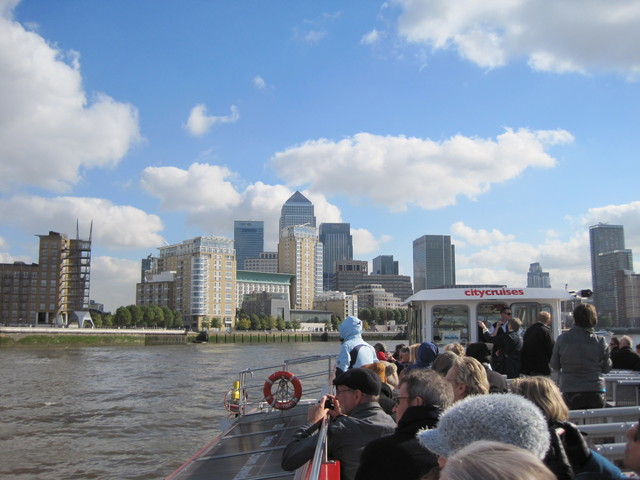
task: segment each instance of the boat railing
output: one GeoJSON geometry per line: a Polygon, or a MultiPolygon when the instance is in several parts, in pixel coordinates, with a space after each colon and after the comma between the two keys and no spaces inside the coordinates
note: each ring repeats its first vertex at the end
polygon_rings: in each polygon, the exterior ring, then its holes
{"type": "Polygon", "coordinates": [[[327,415],[322,423],[318,433],[318,439],[312,460],[308,462],[302,467],[297,470],[294,480],[317,480],[324,479],[339,478],[339,462],[328,459],[328,433],[329,418],[327,415]]]}
{"type": "Polygon", "coordinates": [[[234,413],[238,415],[244,415],[250,407],[256,407],[260,410],[271,408],[269,404],[264,401],[264,392],[265,383],[272,374],[281,371],[293,373],[302,386],[302,399],[308,400],[312,399],[316,400],[323,395],[328,393],[335,371],[335,355],[316,355],[285,360],[281,363],[241,370],[238,374],[238,381],[230,393],[235,392],[234,413]]]}

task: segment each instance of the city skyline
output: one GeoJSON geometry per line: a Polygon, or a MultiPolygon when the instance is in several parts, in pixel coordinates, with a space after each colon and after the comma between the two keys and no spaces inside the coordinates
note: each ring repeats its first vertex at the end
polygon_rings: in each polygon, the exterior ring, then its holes
{"type": "Polygon", "coordinates": [[[316,223],[350,223],[355,259],[367,260],[392,254],[402,275],[412,275],[412,242],[423,235],[449,235],[456,247],[456,282],[525,286],[530,263],[540,263],[555,288],[591,288],[589,226],[601,223],[624,225],[627,249],[640,250],[640,206],[635,177],[640,89],[640,5],[592,2],[580,7],[562,0],[550,6],[529,0],[510,4],[489,0],[468,11],[463,4],[441,0],[345,3],[332,0],[284,5],[274,2],[178,2],[141,0],[128,5],[125,16],[117,3],[0,0],[0,210],[0,263],[38,262],[37,235],[52,231],[87,234],[93,219],[91,297],[109,310],[135,302],[135,285],[141,274],[140,261],[163,246],[207,234],[232,239],[235,219],[264,220],[264,250],[277,251],[279,209],[297,190],[314,204],[316,223]]]}

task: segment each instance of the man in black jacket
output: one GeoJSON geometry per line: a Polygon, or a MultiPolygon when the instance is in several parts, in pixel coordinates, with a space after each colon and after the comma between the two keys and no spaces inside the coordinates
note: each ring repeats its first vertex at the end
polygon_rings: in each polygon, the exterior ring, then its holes
{"type": "Polygon", "coordinates": [[[635,352],[631,350],[632,342],[630,337],[625,335],[619,339],[619,349],[610,353],[610,355],[612,362],[612,368],[615,369],[629,370],[640,371],[640,356],[635,352]]]}
{"type": "Polygon", "coordinates": [[[522,338],[519,333],[522,323],[519,318],[513,317],[508,323],[508,334],[496,334],[495,330],[492,336],[483,322],[479,320],[478,325],[483,331],[481,339],[488,343],[493,343],[499,367],[495,369],[500,373],[507,375],[507,378],[518,378],[520,373],[521,363],[522,338]]]}
{"type": "Polygon", "coordinates": [[[539,312],[536,318],[537,322],[528,328],[525,332],[523,337],[522,358],[522,364],[521,373],[532,376],[537,375],[549,376],[551,372],[549,364],[553,350],[554,342],[550,327],[551,321],[551,315],[547,312],[539,312]]]}
{"type": "Polygon", "coordinates": [[[426,428],[434,428],[437,424],[440,414],[453,403],[453,392],[451,386],[441,375],[430,369],[414,369],[401,379],[395,412],[398,426],[394,434],[370,442],[363,451],[355,480],[389,480],[395,478],[406,480],[417,480],[421,478],[433,468],[437,466],[437,456],[420,446],[415,434],[420,430],[426,428]]]}

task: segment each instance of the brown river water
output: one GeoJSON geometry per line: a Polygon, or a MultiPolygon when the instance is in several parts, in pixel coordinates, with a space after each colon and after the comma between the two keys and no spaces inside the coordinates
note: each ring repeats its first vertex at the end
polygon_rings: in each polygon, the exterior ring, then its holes
{"type": "Polygon", "coordinates": [[[229,417],[221,402],[240,370],[249,367],[275,365],[286,359],[309,355],[338,354],[338,342],[283,344],[194,344],[177,346],[41,347],[0,349],[0,479],[24,480],[43,479],[163,479],[220,432],[220,421],[229,417]]]}

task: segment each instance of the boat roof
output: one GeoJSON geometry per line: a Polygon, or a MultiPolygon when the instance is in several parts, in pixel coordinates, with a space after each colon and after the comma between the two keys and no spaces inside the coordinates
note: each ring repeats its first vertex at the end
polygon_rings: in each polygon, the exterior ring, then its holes
{"type": "Polygon", "coordinates": [[[500,300],[508,301],[549,300],[553,299],[560,300],[569,300],[576,297],[569,292],[559,289],[542,288],[502,287],[483,287],[478,287],[453,288],[437,289],[430,289],[422,290],[416,293],[403,302],[404,306],[416,301],[475,301],[500,300]]]}

